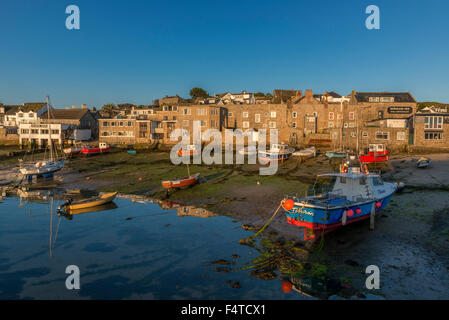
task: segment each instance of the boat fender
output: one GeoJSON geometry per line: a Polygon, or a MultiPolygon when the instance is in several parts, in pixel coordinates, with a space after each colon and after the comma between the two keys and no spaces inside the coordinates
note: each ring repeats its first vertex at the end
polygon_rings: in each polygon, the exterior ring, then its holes
{"type": "Polygon", "coordinates": [[[289,199],[285,201],[283,205],[284,209],[288,211],[292,210],[294,206],[294,201],[290,199],[289,199]]]}
{"type": "Polygon", "coordinates": [[[381,202],[376,202],[376,204],[375,204],[377,208],[379,208],[383,205],[382,204],[381,202]]]}
{"type": "Polygon", "coordinates": [[[363,211],[359,208],[356,209],[356,214],[361,214],[362,212],[363,211]]]}
{"type": "Polygon", "coordinates": [[[350,210],[347,210],[347,217],[352,217],[354,215],[354,211],[352,209],[348,209],[350,210]]]}

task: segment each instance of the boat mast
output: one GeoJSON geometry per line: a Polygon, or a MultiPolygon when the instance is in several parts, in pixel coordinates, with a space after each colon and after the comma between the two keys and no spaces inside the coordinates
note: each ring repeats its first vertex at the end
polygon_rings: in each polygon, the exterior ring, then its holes
{"type": "Polygon", "coordinates": [[[51,133],[50,124],[50,110],[49,101],[49,97],[47,94],[46,99],[47,107],[48,125],[49,142],[50,154],[50,161],[54,161],[53,149],[51,133]]]}

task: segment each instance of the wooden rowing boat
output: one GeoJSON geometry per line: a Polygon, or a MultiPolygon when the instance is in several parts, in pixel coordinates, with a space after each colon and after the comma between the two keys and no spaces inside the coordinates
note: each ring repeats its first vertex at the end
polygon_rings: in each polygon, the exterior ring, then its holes
{"type": "Polygon", "coordinates": [[[70,203],[66,208],[72,210],[76,210],[88,208],[102,205],[110,202],[114,200],[117,194],[117,192],[112,192],[114,193],[107,193],[102,195],[98,197],[87,199],[75,202],[70,203]]]}
{"type": "Polygon", "coordinates": [[[201,173],[196,173],[196,174],[181,178],[176,178],[173,180],[162,181],[162,187],[166,189],[181,188],[191,186],[199,182],[200,174],[201,173]]]}

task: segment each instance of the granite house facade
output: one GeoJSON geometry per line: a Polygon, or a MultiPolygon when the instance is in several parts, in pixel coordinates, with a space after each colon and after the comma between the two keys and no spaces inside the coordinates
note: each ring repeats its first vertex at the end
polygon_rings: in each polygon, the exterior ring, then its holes
{"type": "MultiPolygon", "coordinates": [[[[441,149],[448,148],[449,115],[447,109],[428,108],[418,111],[416,100],[410,92],[361,92],[353,91],[345,97],[333,91],[318,94],[308,90],[287,90],[275,89],[272,95],[263,93],[261,100],[253,99],[254,94],[244,91],[241,95],[243,100],[219,100],[226,96],[201,99],[193,103],[176,95],[159,99],[159,105],[134,107],[119,112],[114,116],[101,116],[86,109],[64,110],[53,109],[52,124],[70,124],[78,128],[91,128],[93,138],[111,144],[147,144],[158,143],[171,145],[177,142],[169,139],[174,129],[185,129],[192,137],[194,120],[199,121],[201,130],[215,129],[223,133],[226,129],[254,130],[249,139],[255,141],[259,140],[259,133],[263,128],[268,133],[267,141],[272,130],[278,130],[278,142],[285,143],[299,148],[312,145],[322,149],[344,148],[355,149],[365,148],[374,143],[385,145],[394,152],[428,148],[441,149]],[[73,113],[73,119],[62,114],[73,113]]],[[[13,108],[3,108],[3,122],[13,120],[5,114],[17,116],[13,108]]],[[[14,138],[14,129],[3,127],[3,135],[8,134],[8,143],[14,138]]],[[[40,110],[39,122],[44,122],[46,113],[40,110]]],[[[241,96],[232,95],[235,99],[241,96]]]]}

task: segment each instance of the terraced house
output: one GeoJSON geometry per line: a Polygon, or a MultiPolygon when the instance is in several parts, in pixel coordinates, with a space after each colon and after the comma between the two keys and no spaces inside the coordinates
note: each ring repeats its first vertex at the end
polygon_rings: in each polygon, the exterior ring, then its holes
{"type": "Polygon", "coordinates": [[[434,149],[449,150],[449,112],[448,108],[442,108],[428,107],[416,113],[413,118],[414,128],[414,136],[413,147],[416,149],[431,151],[434,149]]]}

